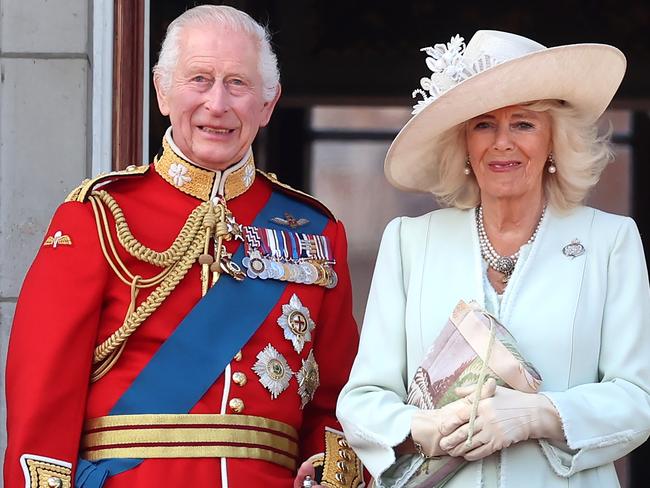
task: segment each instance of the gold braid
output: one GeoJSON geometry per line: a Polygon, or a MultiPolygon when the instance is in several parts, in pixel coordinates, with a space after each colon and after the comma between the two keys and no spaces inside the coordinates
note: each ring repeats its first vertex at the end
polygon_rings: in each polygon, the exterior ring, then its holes
{"type": "Polygon", "coordinates": [[[121,209],[115,200],[104,190],[93,192],[103,201],[114,216],[118,239],[124,248],[133,256],[140,260],[159,267],[165,267],[175,264],[187,251],[191,242],[203,224],[203,217],[212,207],[211,202],[205,202],[195,208],[173,243],[165,252],[157,252],[148,248],[137,240],[132,234],[121,209]]]}
{"type": "Polygon", "coordinates": [[[93,361],[95,368],[91,378],[92,383],[106,374],[118,359],[128,338],[160,305],[171,293],[187,273],[204,249],[206,239],[210,239],[211,231],[214,227],[214,210],[211,202],[203,202],[192,212],[172,245],[165,252],[157,252],[144,246],[132,235],[119,205],[106,191],[94,191],[90,198],[95,216],[101,247],[106,259],[119,278],[131,287],[131,302],[123,323],[113,334],[95,349],[93,361]],[[113,242],[107,217],[104,208],[105,204],[114,217],[118,239],[127,252],[139,260],[165,268],[160,274],[148,279],[143,279],[139,276],[131,274],[117,253],[113,242]],[[136,309],[135,304],[139,289],[149,287],[158,285],[136,309]],[[200,231],[208,228],[207,234],[200,231]]]}

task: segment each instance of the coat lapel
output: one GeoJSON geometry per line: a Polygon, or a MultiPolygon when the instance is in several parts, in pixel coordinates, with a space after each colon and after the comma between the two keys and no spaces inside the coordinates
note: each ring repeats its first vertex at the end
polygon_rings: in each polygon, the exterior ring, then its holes
{"type": "Polygon", "coordinates": [[[514,336],[523,355],[537,367],[544,378],[543,389],[566,388],[574,343],[580,337],[574,337],[574,322],[581,292],[586,260],[593,245],[589,240],[594,213],[593,209],[581,207],[568,214],[560,214],[549,208],[546,219],[522,267],[516,271],[503,302],[501,320],[514,336]],[[584,247],[584,253],[576,257],[567,256],[562,250],[574,240],[578,240],[584,247]],[[555,384],[549,384],[550,378],[554,379],[555,384]],[[559,358],[567,362],[561,365],[559,358]],[[549,351],[556,351],[549,357],[549,351]]]}
{"type": "Polygon", "coordinates": [[[408,292],[407,317],[408,337],[419,338],[413,346],[409,358],[409,369],[412,374],[424,355],[437,336],[460,299],[467,301],[474,300],[484,305],[481,260],[475,227],[473,210],[465,211],[454,209],[445,209],[428,214],[428,222],[420,227],[426,230],[406,242],[408,249],[402,249],[404,258],[413,258],[408,292]]]}

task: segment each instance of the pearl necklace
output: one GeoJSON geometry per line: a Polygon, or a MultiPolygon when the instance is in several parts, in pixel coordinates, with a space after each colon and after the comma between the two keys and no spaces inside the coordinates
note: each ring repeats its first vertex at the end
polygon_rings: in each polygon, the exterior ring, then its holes
{"type": "MultiPolygon", "coordinates": [[[[502,256],[498,254],[492,245],[485,231],[482,206],[478,206],[476,213],[476,222],[481,254],[482,257],[491,268],[504,275],[502,279],[503,283],[508,283],[520,255],[520,250],[509,256],[502,256]]],[[[546,210],[546,204],[543,209],[539,220],[533,233],[525,245],[530,244],[534,241],[542,223],[546,210]]]]}

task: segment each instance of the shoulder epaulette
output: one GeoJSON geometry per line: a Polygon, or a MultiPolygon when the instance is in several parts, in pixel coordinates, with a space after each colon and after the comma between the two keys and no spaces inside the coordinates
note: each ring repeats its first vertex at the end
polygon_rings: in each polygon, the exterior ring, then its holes
{"type": "Polygon", "coordinates": [[[96,177],[83,180],[81,184],[68,194],[64,202],[84,202],[96,186],[107,183],[111,181],[123,178],[133,177],[145,174],[149,170],[149,165],[142,165],[138,166],[134,165],[130,165],[123,170],[100,174],[96,177]]]}
{"type": "Polygon", "coordinates": [[[333,213],[321,202],[314,197],[306,193],[296,189],[287,184],[280,182],[275,174],[270,172],[268,173],[257,168],[257,172],[263,176],[267,180],[275,187],[281,191],[298,199],[306,202],[320,209],[325,215],[333,220],[337,220],[333,213]]]}

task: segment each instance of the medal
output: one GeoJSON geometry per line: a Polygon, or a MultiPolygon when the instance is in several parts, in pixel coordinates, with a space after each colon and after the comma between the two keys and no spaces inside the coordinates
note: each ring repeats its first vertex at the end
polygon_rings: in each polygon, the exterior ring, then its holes
{"type": "Polygon", "coordinates": [[[255,279],[256,278],[266,279],[269,277],[265,260],[262,257],[259,252],[255,251],[250,254],[250,256],[243,257],[242,262],[243,266],[248,269],[246,273],[248,277],[255,279]]]}

